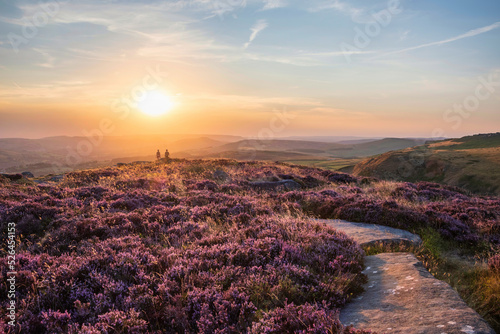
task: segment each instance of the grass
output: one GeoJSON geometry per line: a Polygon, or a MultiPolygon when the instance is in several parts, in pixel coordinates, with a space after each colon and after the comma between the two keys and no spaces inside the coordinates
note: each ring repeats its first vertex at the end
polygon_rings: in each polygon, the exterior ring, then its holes
{"type": "Polygon", "coordinates": [[[487,148],[500,147],[500,133],[495,133],[497,134],[470,136],[455,140],[454,141],[459,143],[459,144],[448,147],[453,150],[458,149],[470,149],[487,148]]]}
{"type": "Polygon", "coordinates": [[[348,167],[355,165],[363,159],[361,158],[354,158],[348,159],[338,158],[340,159],[310,160],[289,160],[286,162],[290,163],[309,167],[313,167],[336,171],[348,167]]]}
{"type": "Polygon", "coordinates": [[[487,195],[500,194],[500,146],[479,148],[475,147],[467,148],[459,145],[437,146],[433,144],[423,147],[418,147],[400,151],[391,152],[365,161],[357,165],[355,171],[356,175],[370,176],[388,179],[411,182],[426,181],[461,187],[474,193],[487,195]]]}
{"type": "Polygon", "coordinates": [[[423,247],[416,254],[426,267],[435,277],[448,283],[455,289],[469,306],[475,310],[498,332],[500,331],[500,276],[492,271],[488,269],[485,259],[487,260],[488,251],[484,245],[480,245],[479,248],[474,249],[464,248],[455,242],[444,240],[435,230],[422,230],[423,247]]]}
{"type": "Polygon", "coordinates": [[[490,252],[484,244],[474,248],[465,248],[456,242],[444,239],[435,230],[428,228],[423,228],[416,231],[422,239],[422,244],[418,247],[401,244],[391,246],[380,244],[364,248],[366,255],[374,255],[387,252],[412,252],[419,259],[434,277],[447,283],[455,289],[466,303],[483,317],[493,328],[496,332],[500,332],[500,275],[488,269],[486,261],[490,252]]]}
{"type": "MultiPolygon", "coordinates": [[[[480,179],[477,175],[472,175],[468,174],[460,177],[458,185],[462,187],[466,188],[475,193],[478,193],[486,191],[492,193],[496,192],[500,185],[494,185],[484,179],[480,179]]],[[[492,179],[490,177],[486,179],[492,179]]]]}

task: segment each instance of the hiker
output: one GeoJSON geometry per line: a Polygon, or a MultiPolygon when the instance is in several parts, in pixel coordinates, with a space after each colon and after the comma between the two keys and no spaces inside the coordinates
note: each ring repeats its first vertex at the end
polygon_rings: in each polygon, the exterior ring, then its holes
{"type": "Polygon", "coordinates": [[[160,161],[161,155],[161,154],[158,148],[156,155],[158,161],[159,159],[160,161]]]}
{"type": "Polygon", "coordinates": [[[165,155],[165,160],[168,161],[169,159],[169,152],[167,148],[164,155],[165,155]]]}

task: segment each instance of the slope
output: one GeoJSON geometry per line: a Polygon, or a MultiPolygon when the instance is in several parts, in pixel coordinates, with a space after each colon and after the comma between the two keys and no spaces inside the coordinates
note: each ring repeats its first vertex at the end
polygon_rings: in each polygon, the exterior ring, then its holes
{"type": "Polygon", "coordinates": [[[384,179],[407,181],[431,181],[464,188],[475,193],[500,194],[500,133],[470,136],[461,138],[430,143],[422,146],[385,153],[362,161],[356,165],[353,172],[355,175],[377,177],[384,179]]]}

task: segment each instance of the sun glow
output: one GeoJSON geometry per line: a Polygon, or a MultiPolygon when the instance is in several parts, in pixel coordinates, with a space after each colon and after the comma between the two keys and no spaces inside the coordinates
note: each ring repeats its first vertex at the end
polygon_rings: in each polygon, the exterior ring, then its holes
{"type": "Polygon", "coordinates": [[[171,98],[167,95],[160,91],[149,91],[144,98],[138,104],[138,109],[145,114],[151,116],[159,116],[165,114],[173,108],[174,104],[171,98]]]}

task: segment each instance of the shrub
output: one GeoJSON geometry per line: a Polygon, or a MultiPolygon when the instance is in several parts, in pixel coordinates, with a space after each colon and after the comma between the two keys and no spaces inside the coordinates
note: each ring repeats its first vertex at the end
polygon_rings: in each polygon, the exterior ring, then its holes
{"type": "Polygon", "coordinates": [[[489,258],[488,263],[488,265],[489,269],[500,274],[500,254],[496,254],[489,258]]]}

